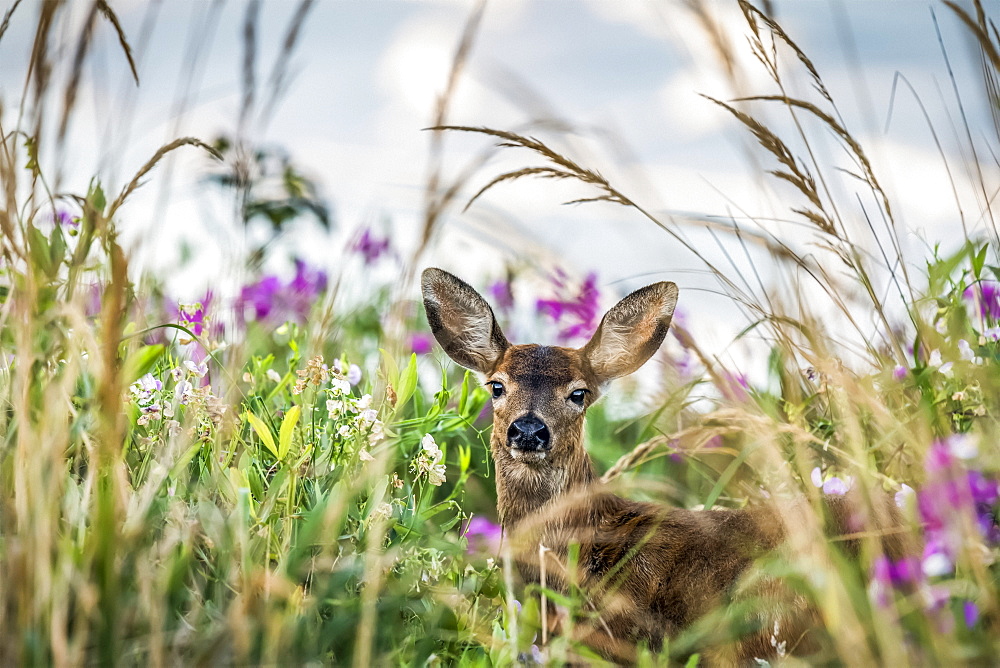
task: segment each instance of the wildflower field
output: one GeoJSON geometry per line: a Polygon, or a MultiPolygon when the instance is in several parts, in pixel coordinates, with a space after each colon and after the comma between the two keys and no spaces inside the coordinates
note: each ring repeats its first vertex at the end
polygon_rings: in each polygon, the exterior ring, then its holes
{"type": "MultiPolygon", "coordinates": [[[[65,89],[46,80],[58,58],[87,62],[86,33],[75,52],[49,48],[64,4],[13,2],[0,28],[33,11],[35,36],[22,95],[0,103],[0,665],[556,665],[602,661],[567,635],[542,636],[540,602],[543,594],[576,618],[593,614],[583,594],[522,585],[502,546],[489,450],[490,396],[481,379],[448,362],[429,334],[414,277],[431,261],[443,220],[495,188],[515,192],[528,179],[570,180],[586,190],[578,205],[619,207],[663,230],[663,245],[697,254],[675,220],[660,216],[602,170],[561,148],[557,129],[491,128],[448,116],[446,89],[433,119],[424,223],[415,247],[405,249],[374,227],[348,238],[341,274],[295,257],[273,258],[273,240],[299,219],[329,228],[330,212],[290,156],[229,137],[177,137],[113,191],[97,172],[84,192],[63,192],[54,185],[62,165],[45,163],[75,105],[73,78],[65,89]],[[160,178],[160,162],[176,150],[205,153],[205,180],[228,197],[240,225],[264,221],[269,232],[248,246],[243,285],[228,294],[208,288],[197,300],[177,299],[161,275],[135,270],[120,234],[131,223],[122,209],[139,188],[160,178]],[[455,177],[437,162],[451,137],[482,141],[485,152],[520,161],[509,170],[487,165],[455,177]],[[371,276],[360,291],[347,286],[349,273],[371,276]]],[[[781,275],[774,283],[705,260],[705,267],[747,320],[738,338],[752,341],[767,374],[751,378],[699,345],[700,332],[681,315],[698,308],[679,275],[680,305],[669,339],[640,381],[623,380],[613,404],[599,403],[588,411],[587,447],[607,483],[626,496],[684,507],[739,507],[773,498],[806,498],[811,512],[789,529],[788,548],[756,565],[760,573],[781,580],[816,609],[824,653],[809,660],[832,665],[992,665],[1000,662],[1000,238],[996,218],[998,136],[970,138],[974,165],[955,172],[981,194],[980,211],[957,211],[953,238],[932,240],[924,256],[902,255],[892,201],[807,54],[761,7],[740,1],[752,53],[771,85],[737,100],[711,100],[754,138],[763,177],[786,186],[788,212],[806,231],[806,252],[764,222],[719,224],[712,232],[766,257],[781,275]],[[884,489],[901,508],[915,551],[901,562],[883,556],[875,532],[859,531],[861,558],[849,561],[825,531],[821,497],[854,490],[884,489]],[[838,143],[841,163],[824,165],[809,150],[816,132],[838,143]],[[780,136],[755,115],[763,107],[792,118],[795,136],[780,136]],[[878,225],[877,246],[865,246],[851,230],[878,225]],[[827,183],[846,177],[855,189],[845,201],[827,183]],[[807,83],[811,98],[790,95],[788,78],[807,83]]],[[[531,267],[499,259],[479,276],[465,276],[489,301],[508,335],[568,346],[582,346],[620,295],[588,267],[531,267]]],[[[706,648],[744,632],[747,614],[725,607],[659,647],[640,648],[641,665],[698,665],[706,648]]],[[[1000,75],[1000,37],[979,1],[937,6],[967,29],[988,82],[1000,75]]],[[[110,3],[97,1],[90,20],[114,31],[132,68],[131,47],[110,3]]],[[[455,78],[474,41],[479,13],[474,13],[456,51],[455,78]]],[[[781,662],[798,662],[776,629],[775,648],[781,662]]],[[[1000,112],[996,88],[987,86],[981,104],[1000,112]]]]}

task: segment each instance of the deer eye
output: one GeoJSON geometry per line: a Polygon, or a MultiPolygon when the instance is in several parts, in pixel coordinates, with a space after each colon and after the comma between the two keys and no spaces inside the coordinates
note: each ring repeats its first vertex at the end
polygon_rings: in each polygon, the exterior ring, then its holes
{"type": "Polygon", "coordinates": [[[570,394],[568,399],[578,406],[583,406],[586,394],[589,391],[585,389],[577,389],[570,394]]]}
{"type": "Polygon", "coordinates": [[[491,381],[486,384],[490,387],[493,399],[499,398],[504,392],[504,387],[502,383],[495,381],[491,381]]]}

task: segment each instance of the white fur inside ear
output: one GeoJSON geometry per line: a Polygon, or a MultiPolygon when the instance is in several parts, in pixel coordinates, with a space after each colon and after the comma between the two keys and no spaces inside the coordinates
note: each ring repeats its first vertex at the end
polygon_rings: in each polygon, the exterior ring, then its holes
{"type": "Polygon", "coordinates": [[[593,338],[583,349],[595,373],[602,384],[608,380],[634,372],[654,354],[662,342],[675,307],[678,293],[676,285],[669,283],[657,283],[633,292],[618,303],[606,314],[593,338]]]}
{"type": "Polygon", "coordinates": [[[422,275],[422,288],[428,319],[432,332],[447,354],[458,364],[482,373],[489,373],[502,355],[508,344],[498,327],[491,309],[485,300],[470,286],[451,274],[435,268],[427,268],[422,275]]]}
{"type": "Polygon", "coordinates": [[[635,329],[626,325],[619,324],[617,325],[606,325],[601,331],[600,353],[602,366],[615,369],[629,366],[631,359],[635,354],[634,348],[630,344],[630,336],[635,329]]]}
{"type": "Polygon", "coordinates": [[[488,364],[492,364],[502,352],[495,344],[492,338],[493,316],[488,313],[480,314],[471,312],[467,312],[461,316],[461,330],[458,337],[464,347],[473,354],[480,357],[488,364]]]}

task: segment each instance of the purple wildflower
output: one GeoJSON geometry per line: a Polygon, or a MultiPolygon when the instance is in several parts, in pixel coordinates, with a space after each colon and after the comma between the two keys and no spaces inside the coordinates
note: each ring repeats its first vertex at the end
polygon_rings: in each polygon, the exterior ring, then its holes
{"type": "Polygon", "coordinates": [[[267,275],[255,282],[243,287],[236,302],[237,312],[247,320],[282,322],[289,320],[304,322],[316,300],[327,288],[328,278],[326,272],[309,267],[303,260],[295,259],[295,275],[287,284],[283,284],[280,278],[274,275],[267,275]]]}
{"type": "Polygon", "coordinates": [[[419,355],[427,354],[432,350],[433,338],[429,333],[423,332],[414,332],[409,335],[409,344],[412,351],[419,355]]]}
{"type": "Polygon", "coordinates": [[[204,333],[207,322],[206,317],[206,311],[212,300],[212,294],[210,290],[205,296],[202,301],[189,304],[182,303],[178,303],[177,308],[177,318],[179,323],[192,331],[196,336],[200,336],[204,333]]]}
{"type": "Polygon", "coordinates": [[[52,215],[53,222],[58,226],[72,230],[78,230],[80,226],[80,219],[63,209],[57,209],[52,215]]]}
{"type": "Polygon", "coordinates": [[[973,628],[979,619],[979,611],[977,605],[972,601],[965,601],[963,605],[963,617],[967,628],[973,628]]]}
{"type": "Polygon", "coordinates": [[[982,281],[977,284],[969,287],[963,292],[963,297],[971,303],[977,305],[981,316],[985,318],[995,319],[1000,318],[1000,283],[993,281],[982,281]]]}
{"type": "Polygon", "coordinates": [[[103,306],[102,297],[105,291],[105,286],[100,283],[93,283],[88,286],[85,298],[85,314],[88,318],[95,317],[100,314],[103,306]]]}
{"type": "Polygon", "coordinates": [[[689,380],[693,378],[695,366],[695,361],[689,349],[683,348],[681,356],[674,360],[674,364],[678,374],[682,380],[689,380]]]}
{"type": "Polygon", "coordinates": [[[873,563],[873,578],[880,583],[887,586],[898,587],[917,582],[920,578],[921,573],[919,561],[912,557],[894,561],[881,554],[873,563]]]}
{"type": "Polygon", "coordinates": [[[952,572],[957,557],[966,543],[965,526],[975,526],[982,540],[991,545],[1000,544],[1000,530],[994,516],[994,508],[1000,499],[1000,483],[976,470],[966,470],[955,454],[961,454],[967,447],[960,437],[954,436],[948,439],[936,441],[926,453],[925,467],[929,475],[927,482],[917,495],[917,505],[921,519],[925,522],[926,541],[923,564],[924,572],[929,576],[946,574],[952,572]]]}
{"type": "Polygon", "coordinates": [[[948,446],[947,441],[938,440],[933,443],[926,454],[925,459],[925,468],[928,473],[933,475],[950,469],[953,464],[954,459],[948,446]]]}
{"type": "Polygon", "coordinates": [[[557,334],[560,343],[568,343],[575,339],[586,339],[592,336],[598,326],[599,292],[596,285],[597,278],[594,272],[589,273],[580,287],[574,294],[567,295],[571,290],[567,283],[567,278],[563,272],[558,271],[552,280],[559,294],[553,299],[537,299],[536,304],[536,312],[549,316],[562,327],[557,334]]]}
{"type": "Polygon", "coordinates": [[[852,478],[848,477],[846,481],[836,477],[832,477],[823,483],[823,492],[827,495],[832,495],[841,496],[846,494],[852,486],[853,480],[852,478]]]}
{"type": "Polygon", "coordinates": [[[824,481],[820,467],[815,467],[811,472],[811,480],[814,486],[822,489],[824,494],[834,496],[840,496],[844,495],[853,487],[854,478],[849,476],[844,479],[834,476],[829,478],[824,481]]]}
{"type": "Polygon", "coordinates": [[[907,377],[908,373],[908,368],[902,365],[897,365],[894,369],[893,374],[894,378],[899,381],[903,380],[907,377]]]}
{"type": "Polygon", "coordinates": [[[274,307],[275,298],[281,289],[281,283],[279,277],[272,275],[268,275],[255,282],[243,287],[237,300],[238,310],[245,318],[252,320],[263,320],[268,318],[274,307]]]}
{"type": "Polygon", "coordinates": [[[384,254],[389,251],[390,243],[388,236],[380,239],[373,235],[370,229],[366,228],[353,244],[350,249],[363,256],[366,267],[374,264],[376,260],[384,254]]]}
{"type": "Polygon", "coordinates": [[[738,372],[733,373],[723,369],[721,377],[722,383],[719,388],[724,397],[732,401],[741,402],[746,401],[749,397],[749,384],[746,375],[738,372]]]}
{"type": "Polygon", "coordinates": [[[295,259],[296,273],[284,292],[287,300],[286,307],[290,312],[288,319],[296,319],[300,322],[305,321],[317,297],[326,290],[328,283],[328,277],[325,271],[310,268],[303,260],[295,259]]]}
{"type": "Polygon", "coordinates": [[[499,548],[500,541],[502,536],[502,527],[481,516],[474,516],[466,526],[463,535],[467,536],[469,540],[468,552],[496,552],[499,548]]]}
{"type": "Polygon", "coordinates": [[[514,305],[514,298],[512,290],[511,282],[506,280],[502,280],[492,283],[488,288],[488,293],[491,298],[491,302],[496,305],[499,311],[506,313],[510,311],[514,305]]]}

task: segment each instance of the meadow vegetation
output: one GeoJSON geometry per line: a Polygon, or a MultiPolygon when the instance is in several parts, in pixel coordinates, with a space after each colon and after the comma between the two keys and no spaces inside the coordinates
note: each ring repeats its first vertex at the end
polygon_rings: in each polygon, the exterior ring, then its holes
{"type": "MultiPolygon", "coordinates": [[[[135,273],[118,234],[129,222],[118,210],[172,150],[203,151],[213,162],[205,174],[233,197],[241,222],[265,219],[275,230],[303,216],[328,226],[329,213],[292,159],[225,140],[180,138],[160,149],[120,192],[107,192],[98,173],[85,193],[54,192],[38,146],[59,141],[74,107],[76,80],[58,88],[46,78],[56,57],[87,59],[87,48],[57,56],[48,46],[63,5],[36,5],[37,30],[22,99],[0,101],[20,114],[0,114],[0,514],[0,660],[1,664],[202,664],[503,665],[597,657],[561,635],[541,642],[539,600],[543,593],[578,616],[593,614],[580,595],[520,587],[500,548],[489,454],[489,396],[477,378],[433,356],[413,278],[445,212],[525,177],[575,180],[594,190],[585,200],[626,207],[663,229],[663,243],[698,254],[673,220],[661,217],[591,166],[526,133],[450,122],[446,90],[433,122],[432,160],[441,160],[448,133],[474,133],[525,156],[525,167],[500,174],[465,173],[452,184],[432,162],[422,243],[410,258],[393,253],[392,241],[368,230],[351,244],[355,263],[393,265],[410,294],[379,284],[350,308],[341,308],[339,278],[297,261],[290,279],[261,269],[271,245],[250,249],[247,284],[232,298],[210,292],[193,304],[170,298],[159,276],[135,273]],[[42,117],[58,108],[60,124],[42,117]]],[[[976,664],[997,662],[1000,471],[1000,246],[986,169],[981,170],[982,211],[955,213],[980,223],[921,258],[903,257],[890,197],[806,53],[762,10],[740,1],[758,63],[771,77],[774,89],[737,100],[713,100],[758,140],[768,175],[793,187],[788,210],[808,226],[815,251],[804,255],[766,225],[720,224],[713,232],[767,256],[784,275],[773,287],[726,266],[705,265],[748,316],[744,335],[767,347],[768,378],[753,383],[721,364],[681,319],[672,326],[673,342],[657,358],[663,377],[639,418],[620,419],[597,404],[589,413],[588,444],[607,481],[625,493],[688,507],[738,507],[767,498],[807,497],[810,512],[790,519],[789,549],[759,564],[759,574],[780,578],[815,606],[825,639],[823,661],[853,665],[976,664]],[[876,534],[861,527],[861,560],[849,561],[823,531],[822,494],[843,494],[853,487],[894,494],[918,551],[899,563],[881,555],[876,534]],[[838,140],[846,165],[821,164],[809,147],[817,131],[838,140]],[[766,106],[781,108],[794,122],[798,136],[780,137],[754,112],[766,106]],[[851,238],[860,221],[879,221],[883,243],[873,252],[851,238]],[[860,198],[838,202],[829,182],[847,170],[860,198]],[[809,82],[814,100],[790,95],[789,76],[809,82]]],[[[598,277],[553,271],[530,306],[565,345],[584,343],[616,295],[602,295],[598,277]]],[[[698,664],[701,649],[753,623],[744,606],[727,606],[662,647],[644,649],[644,665],[698,664]]],[[[962,21],[978,46],[987,80],[998,81],[1000,38],[977,1],[969,9],[946,1],[941,8],[962,21]]],[[[503,321],[513,310],[519,274],[486,276],[479,286],[503,321]]],[[[130,48],[110,5],[98,0],[88,23],[106,21],[120,34],[123,57],[131,63],[130,48]]],[[[452,86],[476,34],[477,13],[458,48],[452,86]]],[[[13,13],[30,11],[15,2],[0,25],[1,40],[13,13]]],[[[793,650],[776,637],[778,654],[793,650]]]]}

